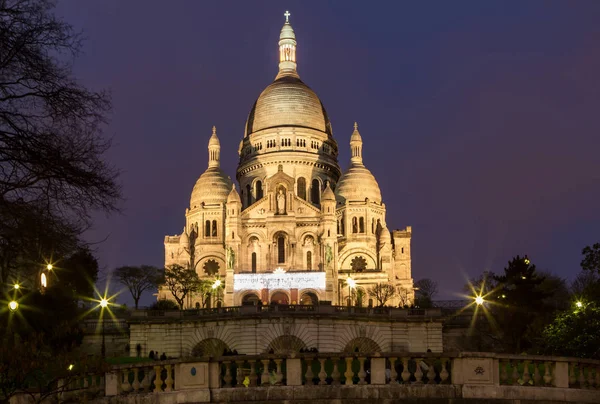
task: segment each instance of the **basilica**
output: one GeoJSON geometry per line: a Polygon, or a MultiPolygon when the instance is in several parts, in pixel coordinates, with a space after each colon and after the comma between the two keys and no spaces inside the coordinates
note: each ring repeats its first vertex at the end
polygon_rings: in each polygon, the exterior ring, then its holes
{"type": "MultiPolygon", "coordinates": [[[[279,69],[274,81],[265,88],[252,105],[238,150],[239,158],[235,183],[220,167],[220,142],[214,126],[208,144],[208,167],[199,177],[191,193],[190,204],[185,213],[185,224],[181,235],[165,236],[165,267],[177,264],[195,270],[201,279],[217,280],[222,287],[220,302],[226,306],[249,304],[315,304],[323,300],[335,305],[357,304],[377,305],[376,285],[393,285],[398,293],[386,304],[397,305],[411,304],[413,297],[413,282],[411,274],[411,227],[390,231],[386,222],[386,209],[378,183],[363,161],[363,140],[356,122],[350,136],[351,157],[348,169],[342,172],[338,160],[338,145],[324,105],[314,91],[301,80],[297,68],[298,57],[296,36],[286,14],[286,20],[279,37],[279,69]]],[[[210,302],[202,295],[189,294],[186,299],[185,308],[206,307],[210,302]]],[[[168,290],[160,289],[157,298],[172,298],[168,290]]]]}

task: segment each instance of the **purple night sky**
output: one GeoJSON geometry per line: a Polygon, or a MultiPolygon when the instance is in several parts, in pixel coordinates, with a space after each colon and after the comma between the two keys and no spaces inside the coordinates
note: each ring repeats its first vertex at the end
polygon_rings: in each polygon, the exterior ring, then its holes
{"type": "MultiPolygon", "coordinates": [[[[406,2],[178,1],[69,1],[60,2],[57,12],[87,36],[83,55],[75,62],[75,74],[82,83],[94,89],[106,88],[112,92],[114,108],[106,134],[114,138],[114,145],[107,158],[122,171],[123,213],[108,217],[99,214],[87,239],[102,242],[96,246],[100,265],[108,271],[120,265],[163,264],[163,236],[181,233],[193,183],[207,167],[207,141],[215,124],[221,141],[222,166],[233,179],[238,159],[237,150],[249,109],[262,90],[276,77],[278,59],[277,41],[287,8],[298,39],[298,70],[303,80],[318,94],[328,111],[340,150],[340,164],[344,170],[349,164],[349,138],[356,120],[363,138],[365,163],[379,182],[388,211],[387,222],[390,229],[413,225],[413,278],[431,277],[440,284],[440,298],[453,298],[468,278],[486,270],[501,271],[512,256],[527,254],[538,267],[572,280],[578,271],[582,247],[600,241],[600,50],[600,1],[457,2],[406,2]]],[[[130,302],[125,293],[119,300],[130,302]]],[[[142,303],[152,302],[149,294],[142,303]]]]}

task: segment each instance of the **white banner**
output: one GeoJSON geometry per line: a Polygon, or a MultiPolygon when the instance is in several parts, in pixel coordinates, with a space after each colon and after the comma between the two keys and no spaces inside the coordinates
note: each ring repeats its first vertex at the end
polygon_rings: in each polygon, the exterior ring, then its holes
{"type": "Polygon", "coordinates": [[[234,291],[251,290],[272,289],[325,289],[325,272],[289,272],[285,273],[262,273],[258,274],[254,273],[234,274],[234,291]]]}

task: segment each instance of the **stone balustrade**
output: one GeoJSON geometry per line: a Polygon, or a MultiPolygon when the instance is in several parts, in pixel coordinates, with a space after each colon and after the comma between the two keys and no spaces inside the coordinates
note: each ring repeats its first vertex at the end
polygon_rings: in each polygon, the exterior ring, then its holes
{"type": "Polygon", "coordinates": [[[487,353],[398,353],[310,353],[243,355],[155,362],[148,364],[114,366],[106,376],[106,396],[112,396],[111,403],[133,403],[140,394],[152,394],[155,399],[146,402],[175,402],[167,397],[176,393],[177,402],[219,402],[274,401],[288,399],[291,394],[298,403],[312,398],[335,399],[369,397],[381,398],[432,397],[451,400],[460,399],[495,399],[595,403],[600,403],[600,361],[571,358],[522,355],[506,355],[487,353]]]}
{"type": "Polygon", "coordinates": [[[177,310],[133,310],[129,322],[155,320],[175,321],[182,319],[188,320],[196,318],[206,318],[219,317],[223,318],[256,316],[283,315],[289,316],[316,315],[332,315],[341,317],[358,316],[396,319],[426,317],[441,317],[442,313],[441,308],[419,309],[409,309],[390,307],[366,307],[344,306],[334,306],[329,304],[307,305],[293,305],[276,304],[260,306],[251,305],[201,309],[177,310]]]}

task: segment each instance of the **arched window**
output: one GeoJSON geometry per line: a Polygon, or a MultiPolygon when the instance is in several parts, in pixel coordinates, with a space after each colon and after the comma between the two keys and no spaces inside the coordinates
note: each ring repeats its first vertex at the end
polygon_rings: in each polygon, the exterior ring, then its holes
{"type": "Polygon", "coordinates": [[[250,184],[247,184],[246,186],[247,202],[247,206],[250,206],[252,203],[251,187],[250,184]]]}
{"type": "Polygon", "coordinates": [[[365,227],[364,218],[362,217],[360,217],[359,222],[359,231],[360,233],[364,233],[365,231],[365,227]]]}
{"type": "Polygon", "coordinates": [[[315,179],[312,181],[311,192],[311,202],[314,204],[319,204],[320,202],[320,185],[319,180],[315,179]]]}
{"type": "Polygon", "coordinates": [[[216,237],[217,235],[217,222],[218,221],[214,220],[212,222],[212,237],[216,237]]]}
{"type": "Polygon", "coordinates": [[[256,200],[258,200],[263,198],[263,194],[262,183],[260,180],[256,182],[256,200]]]}
{"type": "Polygon", "coordinates": [[[312,270],[312,253],[313,252],[309,251],[307,253],[307,268],[305,269],[309,270],[312,270]]]}
{"type": "Polygon", "coordinates": [[[358,232],[358,228],[357,219],[358,218],[354,217],[352,219],[352,233],[356,233],[358,232]]]}
{"type": "Polygon", "coordinates": [[[256,273],[257,267],[257,256],[256,252],[253,252],[251,256],[251,263],[252,273],[256,273]]]}
{"type": "Polygon", "coordinates": [[[280,235],[277,239],[278,257],[278,263],[285,263],[285,237],[280,235]]]}
{"type": "Polygon", "coordinates": [[[210,228],[211,230],[210,220],[206,220],[205,225],[205,237],[209,237],[210,235],[210,228]]]}
{"type": "Polygon", "coordinates": [[[372,219],[371,230],[372,234],[375,234],[375,220],[374,218],[372,219]]]}
{"type": "Polygon", "coordinates": [[[301,177],[299,177],[297,183],[297,193],[298,197],[304,200],[306,200],[306,182],[305,178],[301,177]]]}

